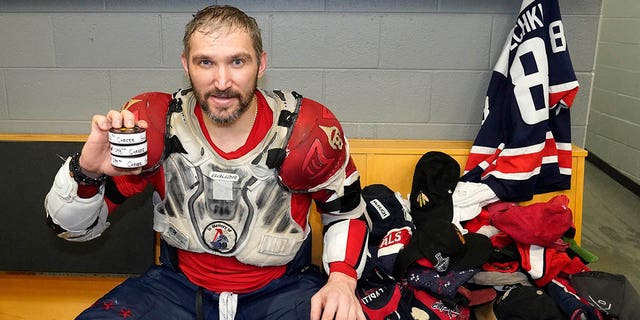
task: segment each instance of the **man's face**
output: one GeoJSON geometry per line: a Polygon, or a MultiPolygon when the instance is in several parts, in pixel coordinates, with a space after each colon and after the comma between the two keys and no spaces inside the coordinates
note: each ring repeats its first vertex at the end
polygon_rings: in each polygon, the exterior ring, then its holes
{"type": "Polygon", "coordinates": [[[263,76],[266,65],[266,53],[262,53],[260,57],[257,57],[253,48],[250,36],[247,32],[223,28],[215,32],[205,33],[198,31],[194,32],[190,40],[190,51],[183,53],[182,60],[183,66],[188,75],[197,100],[208,118],[219,124],[227,124],[233,122],[247,109],[254,103],[255,92],[258,78],[263,76]]]}

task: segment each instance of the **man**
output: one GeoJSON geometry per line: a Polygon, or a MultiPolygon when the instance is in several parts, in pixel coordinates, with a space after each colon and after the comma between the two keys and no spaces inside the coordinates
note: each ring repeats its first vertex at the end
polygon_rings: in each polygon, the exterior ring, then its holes
{"type": "Polygon", "coordinates": [[[257,81],[265,72],[267,58],[256,21],[237,9],[227,6],[210,6],[198,12],[186,26],[182,62],[193,87],[173,94],[147,93],[134,97],[122,109],[93,117],[90,134],[80,153],[68,159],[58,173],[45,202],[49,221],[68,240],[83,241],[98,237],[108,226],[107,215],[126,199],[142,191],[150,184],[155,188],[154,229],[162,234],[162,266],[152,266],[143,276],[126,280],[80,315],[79,319],[302,319],[365,319],[355,294],[356,280],[364,268],[367,226],[361,217],[365,210],[360,194],[359,175],[350,156],[339,122],[328,109],[316,102],[285,91],[268,92],[257,88],[257,81]],[[125,169],[111,165],[108,133],[110,128],[146,128],[149,163],[144,168],[125,169]],[[309,210],[312,200],[316,202],[325,226],[323,262],[328,278],[308,265],[310,248],[309,210]]]}

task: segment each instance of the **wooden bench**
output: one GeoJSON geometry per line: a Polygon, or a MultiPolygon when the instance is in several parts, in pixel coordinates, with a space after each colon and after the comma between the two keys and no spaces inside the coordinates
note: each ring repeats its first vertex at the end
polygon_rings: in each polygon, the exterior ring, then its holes
{"type": "MultiPolygon", "coordinates": [[[[361,175],[361,186],[365,186],[373,184],[383,184],[407,198],[411,190],[414,169],[417,162],[423,154],[429,151],[442,151],[458,161],[463,171],[472,143],[468,141],[416,140],[385,140],[363,139],[350,139],[351,154],[361,175]]],[[[584,168],[587,151],[577,146],[573,146],[572,177],[570,190],[535,195],[533,199],[522,203],[524,205],[539,202],[546,202],[554,196],[560,194],[565,194],[570,200],[569,206],[573,213],[573,218],[576,229],[576,242],[580,244],[581,232],[584,174],[584,168]]],[[[321,263],[322,249],[322,236],[320,232],[313,232],[313,262],[317,264],[321,263]]],[[[311,225],[313,230],[322,230],[322,225],[318,214],[311,214],[311,225]]]]}
{"type": "Polygon", "coordinates": [[[29,319],[52,320],[73,319],[82,311],[90,306],[98,299],[124,280],[124,277],[102,276],[77,276],[43,275],[19,273],[0,273],[0,319],[29,319]]]}
{"type": "MultiPolygon", "coordinates": [[[[83,276],[62,276],[8,273],[0,273],[0,319],[70,319],[89,306],[97,299],[124,279],[123,277],[83,276]]],[[[362,186],[379,183],[384,184],[393,190],[399,192],[406,197],[410,192],[415,165],[421,156],[428,151],[443,151],[458,161],[463,169],[472,143],[468,141],[398,140],[350,139],[351,153],[360,172],[362,186]]],[[[573,146],[573,172],[570,190],[537,195],[530,201],[524,204],[546,201],[557,194],[566,194],[569,198],[576,231],[576,242],[580,242],[581,232],[584,168],[586,150],[573,146]]],[[[310,222],[313,229],[313,262],[317,264],[321,263],[322,240],[320,216],[312,213],[310,222]]],[[[11,139],[22,139],[28,141],[35,138],[26,135],[11,135],[11,139]]],[[[83,141],[84,136],[72,136],[59,141],[83,141]]],[[[0,140],[8,139],[7,135],[0,135],[0,140]]]]}

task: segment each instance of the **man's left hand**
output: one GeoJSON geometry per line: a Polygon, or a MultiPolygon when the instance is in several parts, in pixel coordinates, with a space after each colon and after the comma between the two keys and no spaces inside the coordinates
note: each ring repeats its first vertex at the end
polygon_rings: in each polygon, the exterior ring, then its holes
{"type": "Polygon", "coordinates": [[[345,274],[338,272],[332,272],[329,277],[327,283],[311,298],[311,320],[366,320],[358,298],[356,297],[355,292],[357,280],[345,274]]]}

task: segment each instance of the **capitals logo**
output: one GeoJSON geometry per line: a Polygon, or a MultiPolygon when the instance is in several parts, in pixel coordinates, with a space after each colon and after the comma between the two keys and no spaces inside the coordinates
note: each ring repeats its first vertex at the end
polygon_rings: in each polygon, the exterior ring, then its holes
{"type": "Polygon", "coordinates": [[[230,251],[234,248],[236,244],[237,236],[236,231],[229,225],[223,222],[216,221],[210,224],[204,229],[203,233],[203,237],[204,241],[212,250],[223,253],[226,253],[230,251]]]}

